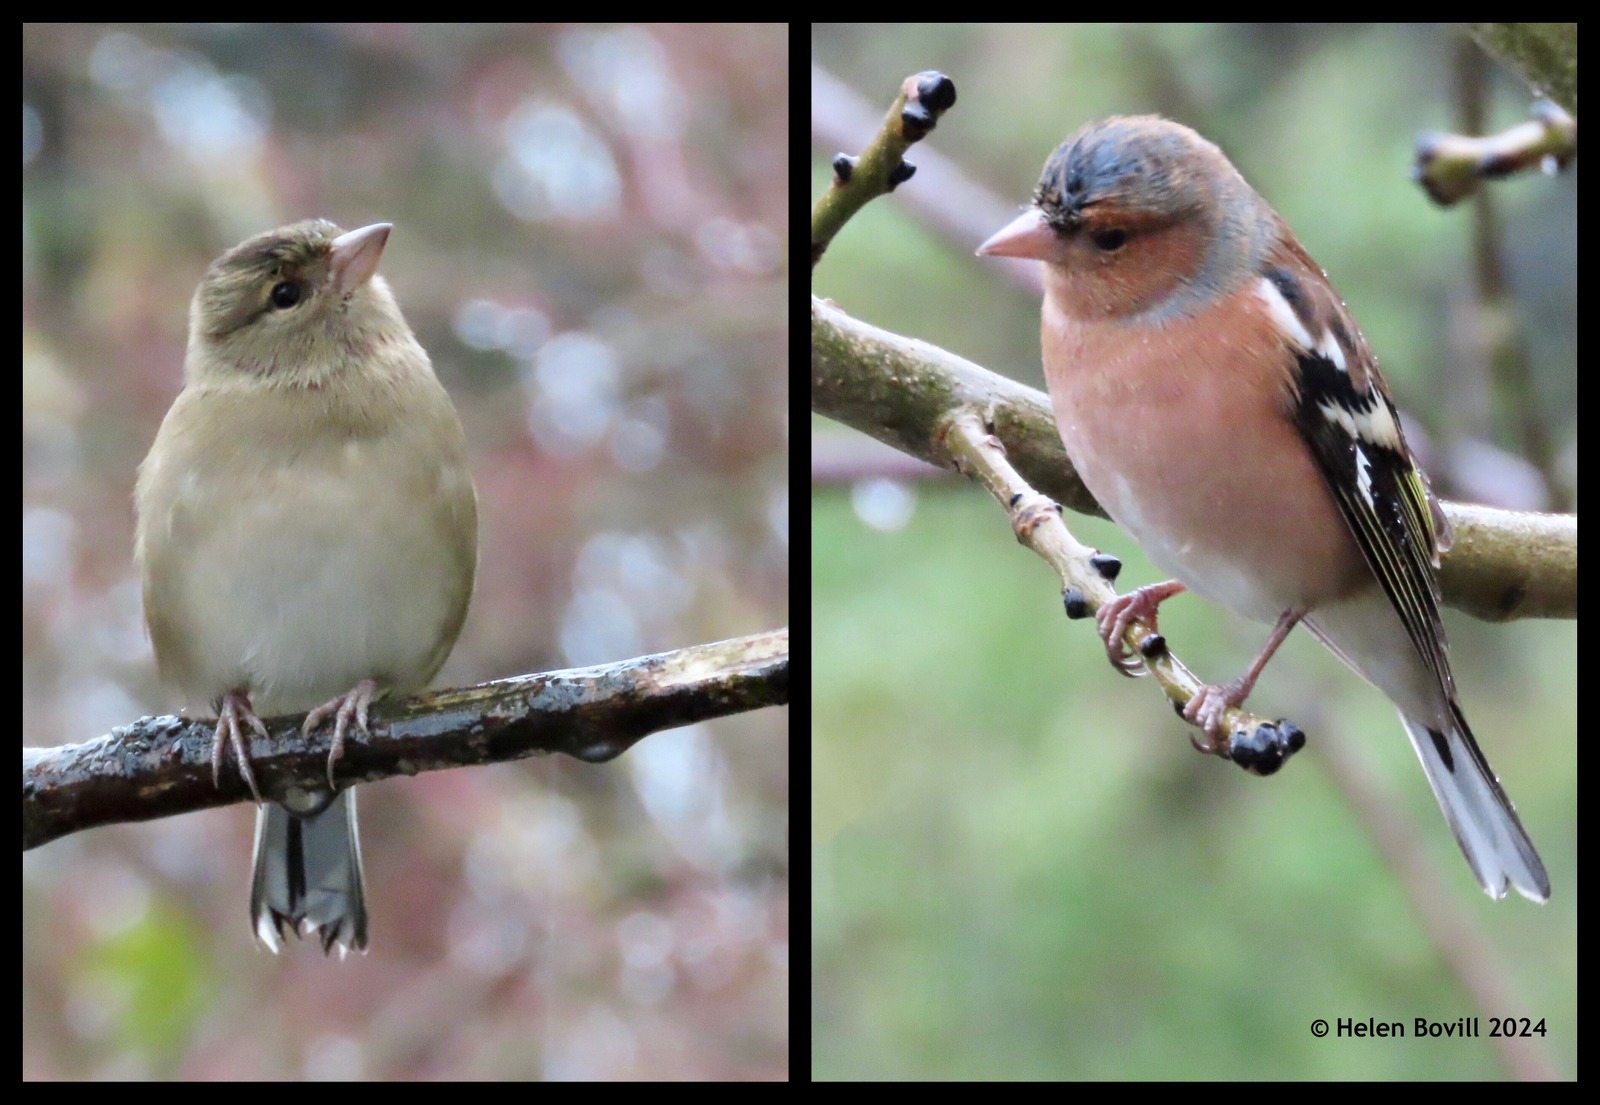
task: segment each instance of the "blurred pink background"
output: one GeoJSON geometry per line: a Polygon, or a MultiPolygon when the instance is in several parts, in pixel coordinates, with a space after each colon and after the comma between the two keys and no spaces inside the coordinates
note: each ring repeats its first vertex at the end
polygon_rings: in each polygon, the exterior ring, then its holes
{"type": "MultiPolygon", "coordinates": [[[[774,628],[788,622],[787,355],[788,40],[784,26],[229,26],[32,26],[24,29],[23,744],[77,743],[133,718],[182,705],[157,683],[130,554],[134,473],[180,383],[188,300],[207,262],[244,236],[304,217],[395,224],[381,267],[467,425],[482,516],[478,585],[463,635],[437,686],[606,661],[774,628]]],[[[768,710],[652,736],[612,764],[589,767],[563,757],[375,784],[361,792],[373,951],[340,964],[303,942],[275,958],[254,948],[245,918],[252,815],[243,807],[80,834],[24,855],[24,1077],[31,1078],[784,1078],[788,1072],[788,711],[768,710]]]]}

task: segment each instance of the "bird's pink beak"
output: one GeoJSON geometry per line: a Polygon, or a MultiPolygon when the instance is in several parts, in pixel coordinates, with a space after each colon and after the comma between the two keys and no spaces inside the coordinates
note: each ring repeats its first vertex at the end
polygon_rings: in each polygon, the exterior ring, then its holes
{"type": "Polygon", "coordinates": [[[329,244],[329,269],[339,294],[347,294],[369,280],[376,269],[392,225],[388,223],[378,223],[344,233],[329,244]]]}
{"type": "Polygon", "coordinates": [[[976,251],[977,255],[1041,259],[1046,259],[1057,243],[1057,237],[1038,208],[1030,207],[979,246],[976,251]]]}

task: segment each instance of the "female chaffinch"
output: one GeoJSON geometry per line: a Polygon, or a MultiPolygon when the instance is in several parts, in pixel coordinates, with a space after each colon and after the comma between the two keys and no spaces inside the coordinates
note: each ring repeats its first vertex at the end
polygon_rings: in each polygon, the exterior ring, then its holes
{"type": "Polygon", "coordinates": [[[1491,897],[1503,898],[1508,885],[1533,901],[1547,900],[1550,882],[1540,859],[1458,707],[1439,610],[1438,557],[1449,546],[1450,530],[1407,446],[1378,364],[1338,294],[1277,213],[1253,190],[1217,146],[1185,126],[1154,116],[1112,118],[1085,126],[1047,160],[1031,206],[977,252],[1043,260],[1042,362],[1060,434],[1084,485],[1173,581],[1137,589],[1096,614],[1112,662],[1125,668],[1122,634],[1135,618],[1153,625],[1160,601],[1188,588],[1250,619],[1275,624],[1265,648],[1239,679],[1198,693],[1183,712],[1216,740],[1226,710],[1243,702],[1263,667],[1296,623],[1302,622],[1337,656],[1394,702],[1441,808],[1474,874],[1491,897]]]}

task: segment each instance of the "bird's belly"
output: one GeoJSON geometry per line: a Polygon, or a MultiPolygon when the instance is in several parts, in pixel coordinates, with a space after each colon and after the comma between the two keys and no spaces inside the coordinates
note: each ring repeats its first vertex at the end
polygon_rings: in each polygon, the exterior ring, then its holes
{"type": "Polygon", "coordinates": [[[1070,387],[1051,389],[1063,441],[1086,486],[1117,523],[1129,531],[1152,562],[1192,590],[1248,618],[1271,623],[1288,607],[1308,609],[1346,594],[1367,580],[1365,564],[1297,430],[1279,412],[1254,412],[1246,421],[1238,410],[1218,408],[1209,390],[1178,376],[1157,389],[1119,389],[1103,380],[1089,380],[1086,386],[1107,389],[1088,397],[1070,387]],[[1073,416],[1081,405],[1097,412],[1091,421],[1073,416]],[[1239,423],[1256,428],[1248,437],[1231,431],[1239,423]],[[1306,501],[1307,487],[1320,498],[1306,501]]]}
{"type": "MultiPolygon", "coordinates": [[[[399,481],[364,478],[342,469],[313,471],[288,466],[270,476],[275,485],[225,502],[229,524],[179,525],[193,540],[177,603],[195,649],[185,688],[208,699],[238,686],[249,690],[258,713],[306,710],[368,678],[405,690],[431,679],[443,627],[458,615],[460,566],[436,510],[410,500],[413,490],[399,481]]],[[[219,495],[196,491],[192,509],[217,508],[219,495]]]]}

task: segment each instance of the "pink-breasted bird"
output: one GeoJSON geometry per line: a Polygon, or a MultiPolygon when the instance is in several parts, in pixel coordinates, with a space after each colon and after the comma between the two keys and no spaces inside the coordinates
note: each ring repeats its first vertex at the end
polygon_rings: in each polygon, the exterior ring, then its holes
{"type": "Polygon", "coordinates": [[[1112,118],[1085,126],[1050,155],[1028,210],[980,246],[978,253],[1043,261],[1042,362],[1060,434],[1085,487],[1172,580],[1123,594],[1096,614],[1113,663],[1126,666],[1121,634],[1135,617],[1154,623],[1158,603],[1186,588],[1274,629],[1261,653],[1238,680],[1203,689],[1184,714],[1216,739],[1226,710],[1243,702],[1268,659],[1295,625],[1301,623],[1396,706],[1438,802],[1477,880],[1496,899],[1510,888],[1539,903],[1550,895],[1545,867],[1468,727],[1457,700],[1439,608],[1438,555],[1449,547],[1450,529],[1410,451],[1376,360],[1340,297],[1285,223],[1216,146],[1188,127],[1154,116],[1112,118]]]}

